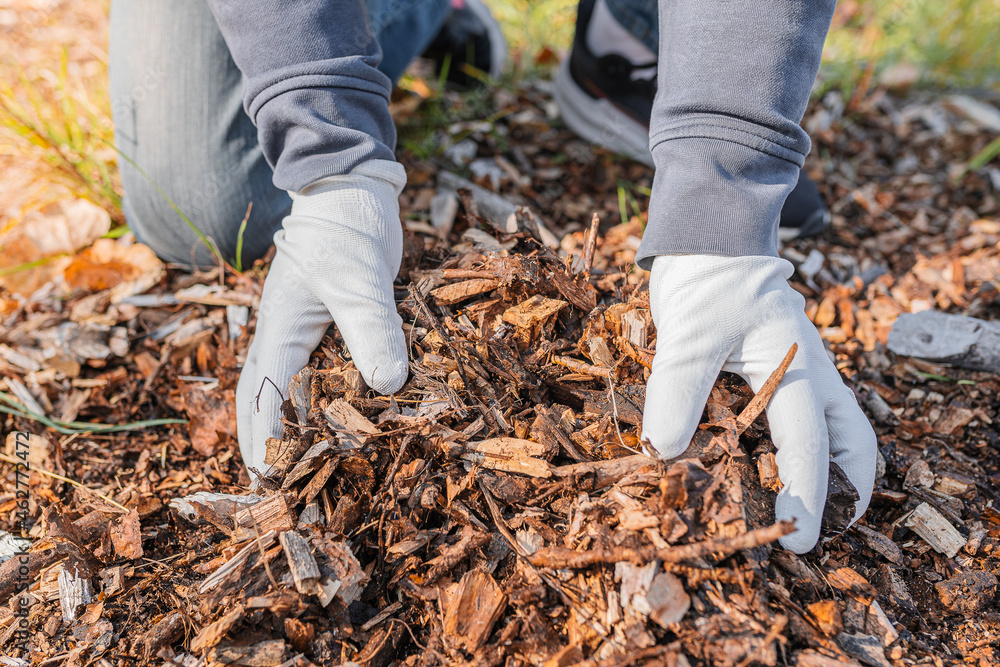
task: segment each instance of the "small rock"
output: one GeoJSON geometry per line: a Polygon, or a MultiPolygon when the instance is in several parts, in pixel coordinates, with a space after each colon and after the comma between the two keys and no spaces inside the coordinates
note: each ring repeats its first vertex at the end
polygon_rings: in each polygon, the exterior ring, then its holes
{"type": "Polygon", "coordinates": [[[454,144],[443,151],[443,156],[459,167],[465,166],[474,159],[478,151],[478,145],[474,140],[467,138],[454,144]]]}
{"type": "Polygon", "coordinates": [[[504,172],[496,163],[492,158],[479,158],[469,162],[468,167],[476,181],[481,183],[487,178],[494,192],[499,191],[501,182],[504,177],[504,172]]]}
{"type": "Polygon", "coordinates": [[[825,261],[824,255],[816,249],[812,249],[806,259],[798,268],[799,272],[804,276],[810,278],[814,277],[822,268],[825,261]]]}
{"type": "Polygon", "coordinates": [[[854,634],[844,634],[837,635],[837,642],[844,651],[861,662],[872,667],[892,667],[886,658],[880,641],[872,635],[854,634]]]}
{"type": "Polygon", "coordinates": [[[430,209],[430,220],[432,225],[446,236],[451,230],[459,208],[459,201],[457,195],[451,191],[441,191],[434,195],[431,200],[430,209]]]}
{"type": "Polygon", "coordinates": [[[960,613],[969,614],[977,612],[991,605],[997,593],[998,581],[996,576],[988,572],[974,570],[957,574],[948,580],[936,583],[935,587],[942,602],[949,610],[960,613]]]}

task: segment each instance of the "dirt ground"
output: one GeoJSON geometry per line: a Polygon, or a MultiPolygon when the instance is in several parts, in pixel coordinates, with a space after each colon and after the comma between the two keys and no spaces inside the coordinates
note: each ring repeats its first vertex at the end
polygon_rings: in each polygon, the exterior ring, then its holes
{"type": "MultiPolygon", "coordinates": [[[[998,665],[1000,532],[996,373],[895,354],[888,337],[901,315],[938,311],[995,323],[1000,312],[1000,167],[965,171],[969,159],[1000,133],[1000,99],[986,95],[873,91],[849,100],[833,92],[812,103],[803,122],[814,142],[806,167],[834,214],[830,231],[781,248],[797,270],[791,281],[879,435],[879,473],[871,506],[861,522],[844,532],[852,489],[834,485],[824,539],[802,558],[775,546],[787,527],[773,524],[773,496],[780,486],[767,427],[749,390],[733,377],[720,377],[687,458],[663,463],[637,454],[645,382],[657,338],[649,316],[647,275],[632,264],[644,226],[651,170],[592,148],[566,131],[553,113],[545,77],[496,90],[486,101],[498,120],[462,120],[439,130],[431,158],[400,142],[409,182],[400,202],[407,242],[396,293],[411,354],[411,379],[392,399],[368,392],[335,331],[285,393],[285,435],[268,449],[277,477],[250,497],[235,435],[234,388],[253,328],[266,262],[239,273],[228,267],[191,275],[164,265],[128,238],[100,238],[112,221],[93,206],[63,199],[14,239],[26,254],[44,238],[63,235],[71,251],[44,266],[0,278],[0,404],[7,447],[0,467],[0,529],[19,535],[16,460],[30,451],[26,512],[31,526],[28,632],[19,633],[17,556],[0,569],[0,659],[11,665],[337,665],[352,661],[365,665],[978,665],[998,665]],[[27,448],[18,448],[14,431],[33,434],[27,448]]],[[[449,92],[438,102],[401,95],[393,105],[404,137],[431,103],[461,118],[471,114],[469,98],[449,92]]]]}

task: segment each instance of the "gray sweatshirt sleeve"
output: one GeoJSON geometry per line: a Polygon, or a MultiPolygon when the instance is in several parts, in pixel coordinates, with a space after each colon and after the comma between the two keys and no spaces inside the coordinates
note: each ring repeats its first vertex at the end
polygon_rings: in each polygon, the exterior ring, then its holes
{"type": "Polygon", "coordinates": [[[388,110],[391,81],[377,69],[382,53],[372,31],[363,0],[299,0],[290,3],[277,0],[207,0],[234,59],[244,77],[244,107],[258,129],[258,139],[268,162],[274,170],[274,185],[294,193],[324,177],[346,173],[365,160],[376,159],[394,160],[395,128],[388,110]]]}
{"type": "Polygon", "coordinates": [[[649,210],[649,220],[636,262],[648,270],[655,256],[667,254],[705,254],[729,256],[776,255],[778,222],[782,205],[793,187],[811,143],[799,125],[820,63],[822,49],[836,0],[659,0],[658,91],[651,116],[650,147],[656,168],[649,210]]]}

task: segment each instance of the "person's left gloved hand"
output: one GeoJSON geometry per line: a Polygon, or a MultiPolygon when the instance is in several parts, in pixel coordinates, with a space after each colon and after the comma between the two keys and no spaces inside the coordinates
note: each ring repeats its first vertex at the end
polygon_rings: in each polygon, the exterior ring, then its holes
{"type": "Polygon", "coordinates": [[[371,159],[347,174],[323,179],[292,195],[293,208],[274,237],[277,253],[265,280],[254,339],[249,349],[236,392],[238,440],[245,465],[267,475],[266,439],[282,435],[280,407],[290,381],[306,364],[331,323],[335,322],[358,370],[372,389],[387,394],[398,391],[407,380],[409,359],[392,288],[402,259],[402,232],[397,199],[407,180],[403,166],[396,162],[371,159]]]}
{"type": "Polygon", "coordinates": [[[796,521],[796,531],[779,540],[784,547],[800,554],[813,548],[818,541],[826,498],[830,460],[837,462],[858,491],[855,520],[866,511],[874,486],[877,439],[870,423],[833,364],[814,325],[806,318],[804,298],[786,282],[794,269],[787,260],[768,256],[729,257],[702,255],[667,255],[654,258],[650,280],[650,304],[657,335],[656,351],[646,391],[642,436],[662,459],[681,455],[691,440],[720,369],[736,373],[757,393],[795,342],[799,348],[767,408],[768,422],[777,451],[776,460],[783,487],[775,502],[776,519],[796,521]]]}

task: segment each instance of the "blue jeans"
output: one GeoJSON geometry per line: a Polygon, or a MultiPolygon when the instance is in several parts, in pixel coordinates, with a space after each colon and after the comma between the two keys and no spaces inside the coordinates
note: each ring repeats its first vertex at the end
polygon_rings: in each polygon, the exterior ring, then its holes
{"type": "Polygon", "coordinates": [[[605,0],[610,12],[617,22],[638,39],[653,53],[658,53],[658,13],[657,0],[605,0]]]}
{"type": "MultiPolygon", "coordinates": [[[[113,0],[111,11],[109,60],[110,86],[116,145],[124,157],[120,158],[125,217],[139,240],[153,248],[162,259],[180,264],[205,266],[215,264],[211,253],[162,195],[166,196],[215,244],[227,262],[235,259],[239,226],[250,208],[241,256],[244,266],[264,255],[292,202],[287,193],[272,184],[272,170],[263,157],[254,125],[243,109],[242,79],[206,0],[113,0]]],[[[436,35],[449,10],[449,0],[366,0],[370,25],[384,53],[379,69],[395,82],[413,57],[419,55],[436,35]]]]}

